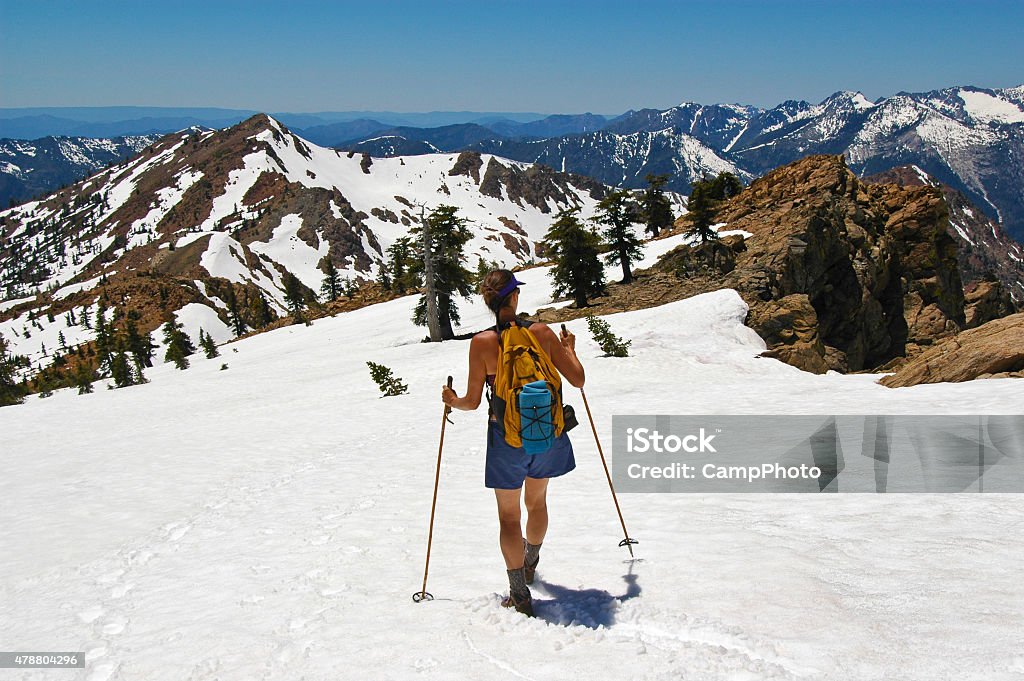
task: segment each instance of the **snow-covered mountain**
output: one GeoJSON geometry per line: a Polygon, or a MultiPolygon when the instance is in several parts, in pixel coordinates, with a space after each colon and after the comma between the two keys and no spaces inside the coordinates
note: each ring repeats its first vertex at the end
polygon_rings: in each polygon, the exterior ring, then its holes
{"type": "MultiPolygon", "coordinates": [[[[845,154],[850,167],[860,175],[874,174],[911,163],[965,194],[1020,242],[1024,235],[1024,87],[991,90],[967,86],[914,94],[904,92],[872,103],[860,92],[840,91],[817,104],[790,100],[770,109],[736,105],[704,105],[687,102],[663,111],[651,109],[626,112],[599,131],[530,140],[492,138],[466,146],[434,146],[446,151],[469,148],[523,161],[540,162],[570,172],[581,172],[607,184],[643,187],[647,173],[669,173],[671,188],[688,194],[692,180],[726,169],[748,179],[812,154],[845,154]]],[[[411,141],[379,140],[352,145],[371,154],[421,153],[433,150],[411,141]]]]}
{"type": "Polygon", "coordinates": [[[135,155],[159,139],[159,134],[100,139],[85,137],[49,137],[33,140],[0,139],[0,206],[7,207],[10,200],[19,201],[49,192],[63,185],[70,184],[107,166],[135,155]]]}
{"type": "Polygon", "coordinates": [[[531,262],[558,209],[578,206],[589,217],[606,187],[587,178],[483,154],[440,154],[379,159],[318,147],[297,137],[273,119],[261,114],[224,131],[187,131],[165,137],[138,156],[45,198],[0,213],[0,333],[14,344],[14,351],[43,361],[58,344],[58,326],[70,346],[91,332],[66,328],[62,315],[94,305],[102,291],[109,305],[134,309],[143,315],[142,327],[154,327],[171,312],[179,311],[193,327],[203,322],[225,340],[228,299],[239,299],[244,311],[255,305],[285,311],[284,278],[290,272],[307,288],[319,292],[328,259],[345,276],[358,280],[375,279],[388,247],[420,221],[420,212],[444,204],[456,206],[474,234],[466,249],[468,266],[475,266],[480,258],[509,266],[531,262]]]}
{"type": "Polygon", "coordinates": [[[471,145],[474,150],[550,166],[568,172],[580,173],[616,186],[633,187],[646,186],[646,175],[666,173],[672,177],[671,187],[687,192],[692,181],[726,172],[737,174],[745,180],[752,179],[752,175],[725,158],[697,137],[667,128],[655,131],[642,130],[630,133],[614,133],[605,131],[540,140],[487,140],[471,145]]]}

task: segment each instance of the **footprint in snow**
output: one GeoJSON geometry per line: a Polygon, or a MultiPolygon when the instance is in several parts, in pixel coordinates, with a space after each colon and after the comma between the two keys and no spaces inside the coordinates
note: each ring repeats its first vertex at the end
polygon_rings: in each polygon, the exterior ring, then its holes
{"type": "Polygon", "coordinates": [[[88,608],[79,613],[78,614],[79,619],[84,623],[88,624],[94,621],[105,613],[104,609],[99,604],[88,608]]]}

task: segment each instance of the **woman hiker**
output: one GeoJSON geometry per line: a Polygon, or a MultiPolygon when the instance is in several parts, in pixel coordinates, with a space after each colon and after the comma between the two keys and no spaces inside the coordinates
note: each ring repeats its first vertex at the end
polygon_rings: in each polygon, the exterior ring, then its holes
{"type": "MultiPolygon", "coordinates": [[[[510,589],[510,596],[502,601],[502,605],[532,616],[532,602],[528,584],[532,583],[548,523],[546,495],[549,478],[561,476],[576,468],[572,446],[564,431],[544,453],[529,455],[522,447],[514,448],[506,443],[501,423],[489,404],[488,416],[485,485],[495,490],[500,528],[500,545],[506,566],[510,589]],[[525,540],[521,524],[521,496],[525,497],[527,516],[525,540]]],[[[442,390],[442,402],[455,409],[474,410],[479,406],[485,381],[492,387],[499,360],[500,350],[498,334],[494,328],[474,335],[469,348],[469,372],[466,393],[462,398],[446,385],[442,390]]],[[[564,329],[559,338],[546,324],[525,322],[522,326],[527,326],[562,376],[576,388],[584,386],[585,372],[575,352],[575,336],[564,329]]],[[[516,318],[520,283],[509,270],[495,270],[486,275],[480,287],[483,298],[503,329],[516,318]]]]}

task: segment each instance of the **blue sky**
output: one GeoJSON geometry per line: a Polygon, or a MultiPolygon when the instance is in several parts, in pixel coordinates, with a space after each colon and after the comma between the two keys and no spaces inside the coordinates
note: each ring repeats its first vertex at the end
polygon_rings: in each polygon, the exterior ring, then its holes
{"type": "Polygon", "coordinates": [[[977,0],[963,2],[762,0],[706,2],[506,1],[274,2],[257,0],[103,1],[0,0],[0,107],[149,105],[154,106],[209,106],[276,111],[387,110],[396,111],[452,110],[620,113],[629,108],[666,108],[682,101],[747,103],[767,107],[788,99],[819,101],[838,89],[860,90],[872,99],[902,91],[922,91],[953,85],[1000,87],[1024,84],[1024,2],[977,0]]]}

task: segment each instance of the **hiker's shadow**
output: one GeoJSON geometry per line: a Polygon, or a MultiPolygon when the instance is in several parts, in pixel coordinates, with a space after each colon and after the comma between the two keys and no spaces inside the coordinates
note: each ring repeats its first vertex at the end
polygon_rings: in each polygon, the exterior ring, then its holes
{"type": "Polygon", "coordinates": [[[550,623],[563,626],[578,625],[594,629],[600,626],[609,627],[614,623],[619,604],[640,595],[641,590],[634,572],[635,561],[629,561],[629,572],[622,576],[627,585],[623,595],[616,596],[603,589],[574,589],[552,583],[543,579],[538,575],[535,583],[544,593],[534,593],[533,604],[535,616],[550,623]]]}

